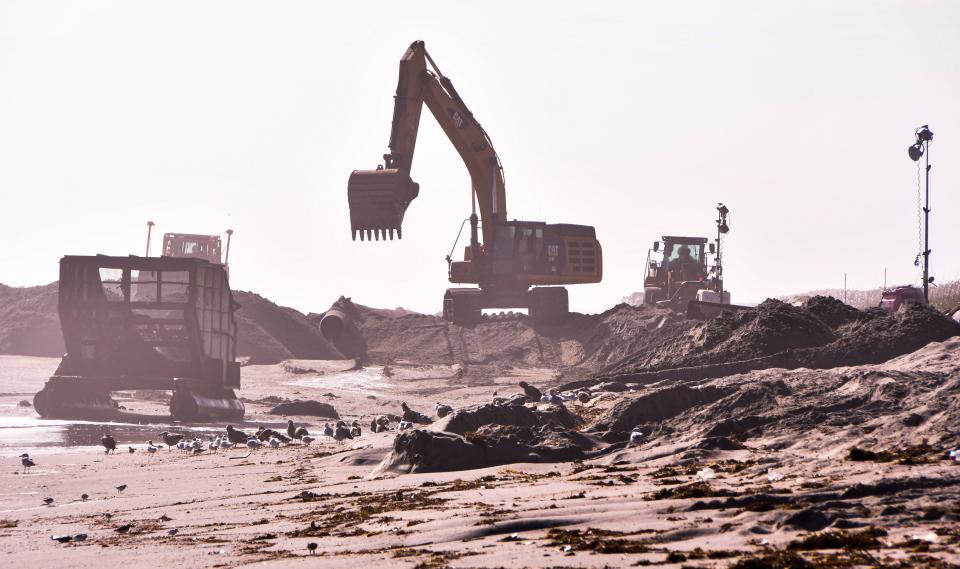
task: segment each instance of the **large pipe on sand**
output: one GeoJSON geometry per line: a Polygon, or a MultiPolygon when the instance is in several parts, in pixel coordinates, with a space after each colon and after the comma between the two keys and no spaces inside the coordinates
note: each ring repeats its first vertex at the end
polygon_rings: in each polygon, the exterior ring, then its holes
{"type": "Polygon", "coordinates": [[[343,312],[335,309],[331,309],[325,313],[320,323],[320,330],[323,337],[329,340],[334,340],[341,337],[347,324],[349,317],[343,312]]]}

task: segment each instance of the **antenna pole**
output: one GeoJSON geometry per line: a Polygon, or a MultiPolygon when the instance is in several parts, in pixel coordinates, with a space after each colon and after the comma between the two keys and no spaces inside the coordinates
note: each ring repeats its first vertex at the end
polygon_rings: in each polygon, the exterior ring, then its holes
{"type": "Polygon", "coordinates": [[[149,257],[151,253],[151,239],[152,229],[155,224],[152,220],[147,222],[148,227],[148,231],[146,247],[145,256],[149,257]]]}

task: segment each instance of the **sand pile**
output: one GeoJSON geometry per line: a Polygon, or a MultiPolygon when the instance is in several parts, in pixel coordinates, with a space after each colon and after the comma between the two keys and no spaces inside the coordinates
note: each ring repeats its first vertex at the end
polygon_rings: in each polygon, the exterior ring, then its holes
{"type": "MultiPolygon", "coordinates": [[[[241,357],[249,357],[252,363],[276,363],[288,359],[339,359],[343,357],[331,344],[322,337],[314,324],[304,315],[295,310],[280,306],[254,293],[235,291],[233,295],[242,308],[237,312],[238,332],[238,352],[241,357]]],[[[32,287],[10,287],[0,284],[0,354],[61,357],[65,351],[57,309],[58,283],[52,283],[44,286],[32,287]]]]}
{"type": "Polygon", "coordinates": [[[872,443],[884,446],[914,443],[921,437],[942,448],[955,448],[960,442],[960,434],[956,430],[960,415],[955,403],[960,394],[960,337],[942,342],[935,342],[911,354],[876,365],[841,367],[828,370],[764,370],[705,381],[694,385],[677,385],[667,382],[626,396],[595,419],[592,430],[615,431],[623,441],[634,426],[658,436],[695,444],[710,437],[733,437],[746,443],[755,438],[781,438],[790,444],[807,438],[800,435],[822,428],[848,429],[833,442],[839,442],[844,435],[854,442],[869,432],[872,443]]]}
{"type": "Polygon", "coordinates": [[[43,286],[29,287],[10,287],[0,284],[0,354],[59,357],[65,353],[57,309],[58,283],[43,286]]]}
{"type": "Polygon", "coordinates": [[[658,342],[636,352],[604,370],[604,375],[626,376],[649,371],[718,366],[721,375],[771,367],[812,367],[821,368],[882,362],[915,350],[931,342],[944,340],[960,333],[960,324],[930,308],[911,304],[895,314],[875,309],[860,311],[831,298],[813,297],[800,307],[772,299],[765,301],[753,311],[725,313],[714,319],[685,328],[681,326],[658,338],[658,342]],[[751,362],[742,369],[730,365],[735,362],[751,362]]]}
{"type": "MultiPolygon", "coordinates": [[[[329,310],[345,314],[348,318],[342,337],[333,338],[333,345],[347,357],[357,357],[366,362],[382,364],[403,360],[426,364],[464,364],[472,366],[582,368],[588,372],[616,361],[678,330],[687,330],[693,324],[665,311],[621,304],[599,315],[572,314],[566,322],[557,326],[535,325],[524,317],[490,317],[470,328],[454,325],[437,316],[414,313],[402,309],[386,310],[369,308],[342,296],[329,310]]],[[[318,327],[325,313],[308,315],[318,327]]]]}

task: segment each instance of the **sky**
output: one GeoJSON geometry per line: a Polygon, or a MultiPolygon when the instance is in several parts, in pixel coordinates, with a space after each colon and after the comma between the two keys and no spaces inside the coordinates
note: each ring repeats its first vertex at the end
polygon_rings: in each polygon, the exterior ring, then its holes
{"type": "Polygon", "coordinates": [[[960,223],[960,3],[948,1],[674,2],[242,2],[49,2],[0,0],[0,283],[26,287],[55,281],[63,254],[143,254],[148,219],[156,222],[154,250],[162,232],[219,233],[232,228],[231,285],[303,311],[322,312],[342,294],[365,305],[437,312],[448,284],[445,258],[470,207],[468,171],[428,111],[424,111],[411,175],[422,189],[405,216],[402,241],[351,242],[346,190],[349,173],[379,165],[388,142],[399,59],[411,41],[420,39],[490,135],[505,169],[509,218],[594,225],[604,250],[604,282],[570,287],[571,310],[601,312],[642,287],[644,265],[651,243],[664,235],[713,235],[717,201],[732,210],[724,252],[726,285],[736,303],[837,286],[867,288],[896,283],[917,283],[917,168],[905,152],[920,124],[931,126],[931,273],[939,282],[960,278],[960,223]]]}

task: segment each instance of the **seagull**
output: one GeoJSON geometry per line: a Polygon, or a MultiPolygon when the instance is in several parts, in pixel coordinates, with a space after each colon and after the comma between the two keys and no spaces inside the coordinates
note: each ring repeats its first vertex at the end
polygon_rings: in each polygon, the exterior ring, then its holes
{"type": "Polygon", "coordinates": [[[358,421],[353,421],[350,429],[350,433],[352,437],[361,437],[362,433],[360,425],[358,421]]]}
{"type": "Polygon", "coordinates": [[[51,497],[47,497],[43,499],[43,503],[48,506],[50,506],[54,501],[55,500],[51,497]]]}
{"type": "Polygon", "coordinates": [[[182,434],[172,433],[167,432],[169,431],[165,431],[160,434],[164,442],[167,446],[169,452],[169,447],[176,446],[180,447],[178,444],[184,436],[182,434]]]}
{"type": "Polygon", "coordinates": [[[150,441],[148,441],[147,451],[149,455],[153,455],[157,450],[157,448],[153,443],[151,439],[150,441]]]}
{"type": "Polygon", "coordinates": [[[631,432],[629,442],[630,446],[638,445],[642,442],[644,435],[639,428],[633,428],[635,429],[631,432]]]}
{"type": "Polygon", "coordinates": [[[263,444],[255,437],[251,437],[247,439],[246,444],[247,447],[252,450],[258,449],[263,444]]]}
{"type": "Polygon", "coordinates": [[[121,485],[115,487],[115,489],[119,492],[117,493],[122,493],[127,487],[126,483],[121,485]]]}
{"type": "Polygon", "coordinates": [[[539,401],[543,395],[541,391],[535,387],[524,381],[519,382],[520,387],[524,390],[524,393],[528,401],[533,402],[539,401]]]}
{"type": "Polygon", "coordinates": [[[544,403],[562,404],[564,400],[561,396],[557,394],[555,390],[551,390],[546,394],[542,395],[540,401],[544,403]]]}
{"type": "Polygon", "coordinates": [[[286,431],[288,435],[291,439],[297,438],[296,433],[296,429],[293,421],[288,419],[287,428],[286,426],[286,431]]]}
{"type": "Polygon", "coordinates": [[[218,435],[217,439],[211,440],[208,444],[209,451],[210,450],[215,452],[220,448],[221,440],[218,435]]]}
{"type": "Polygon", "coordinates": [[[279,448],[280,444],[281,441],[275,437],[271,437],[268,442],[271,448],[275,448],[273,449],[279,448]]]}
{"type": "Polygon", "coordinates": [[[341,425],[338,424],[334,434],[334,437],[338,444],[343,444],[344,439],[354,439],[349,428],[345,424],[341,425]]]}
{"type": "Polygon", "coordinates": [[[173,528],[169,530],[168,530],[167,534],[170,536],[175,536],[178,532],[179,531],[178,528],[173,528]]]}
{"type": "Polygon", "coordinates": [[[322,435],[326,437],[331,437],[331,439],[334,435],[334,431],[332,427],[331,427],[329,423],[325,423],[322,431],[322,435]]]}
{"type": "Polygon", "coordinates": [[[203,442],[201,438],[197,437],[198,438],[195,438],[191,445],[192,449],[195,453],[200,452],[202,452],[203,448],[203,442]]]}
{"type": "Polygon", "coordinates": [[[219,445],[221,449],[227,449],[233,446],[234,442],[233,444],[227,437],[222,437],[224,438],[219,439],[219,445]]]}
{"type": "Polygon", "coordinates": [[[118,527],[115,530],[117,533],[124,534],[128,533],[133,526],[132,522],[118,527]]]}
{"type": "Polygon", "coordinates": [[[398,430],[402,431],[407,430],[413,427],[413,423],[404,420],[400,420],[398,427],[398,430]]]}
{"type": "Polygon", "coordinates": [[[311,554],[315,554],[315,552],[318,546],[318,544],[314,542],[311,542],[307,544],[307,548],[310,552],[311,554]]]}
{"type": "Polygon", "coordinates": [[[450,414],[453,410],[451,406],[443,404],[437,402],[435,406],[435,410],[438,417],[442,418],[450,414]]]}
{"type": "Polygon", "coordinates": [[[237,444],[245,444],[249,437],[247,434],[242,431],[235,429],[232,425],[228,425],[226,428],[228,440],[232,443],[237,444]]]}
{"type": "Polygon", "coordinates": [[[35,462],[31,459],[27,453],[25,453],[20,456],[23,467],[25,472],[29,470],[29,468],[36,466],[35,462]]]}
{"type": "Polygon", "coordinates": [[[84,501],[86,501],[89,497],[89,495],[85,493],[84,492],[81,496],[81,500],[84,501]]]}
{"type": "Polygon", "coordinates": [[[75,535],[73,538],[74,541],[85,541],[87,538],[87,534],[83,533],[82,533],[75,535]]]}
{"type": "Polygon", "coordinates": [[[302,426],[297,428],[294,434],[294,438],[301,438],[306,435],[310,435],[309,434],[308,430],[304,427],[302,426]]]}
{"type": "Polygon", "coordinates": [[[105,450],[105,455],[116,450],[116,442],[112,435],[106,432],[101,439],[101,443],[105,450]]]}
{"type": "Polygon", "coordinates": [[[401,408],[403,411],[403,420],[413,423],[428,424],[432,423],[431,419],[425,415],[409,408],[405,402],[401,402],[401,408]]]}
{"type": "Polygon", "coordinates": [[[313,436],[307,435],[303,435],[300,439],[303,444],[307,444],[308,445],[315,440],[313,436]]]}
{"type": "Polygon", "coordinates": [[[134,454],[135,452],[135,448],[131,446],[128,446],[128,450],[129,454],[134,454]]]}

